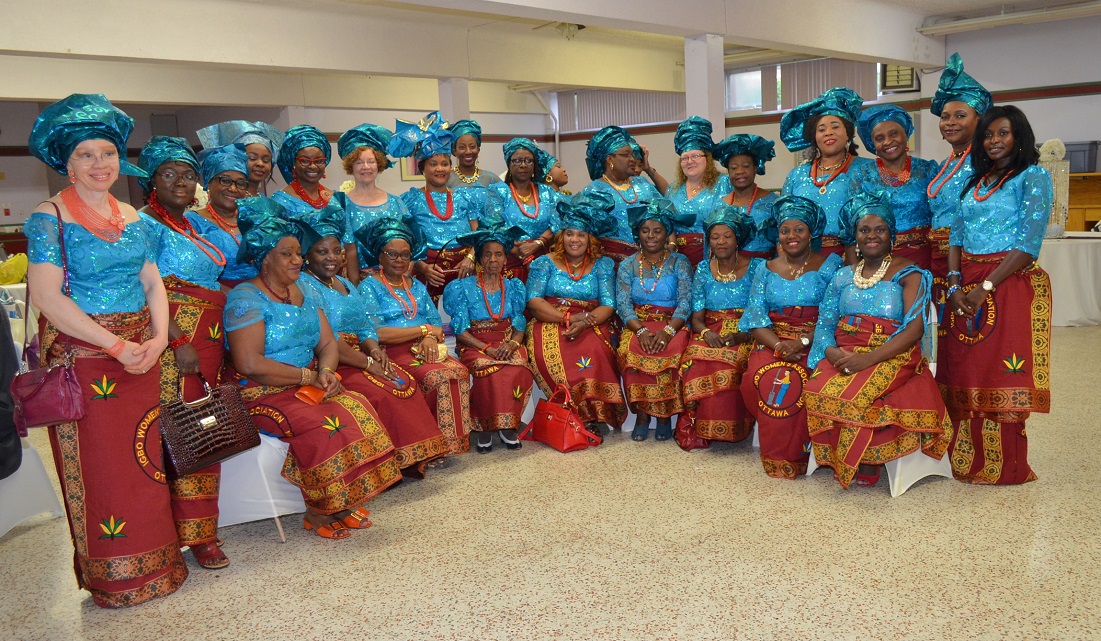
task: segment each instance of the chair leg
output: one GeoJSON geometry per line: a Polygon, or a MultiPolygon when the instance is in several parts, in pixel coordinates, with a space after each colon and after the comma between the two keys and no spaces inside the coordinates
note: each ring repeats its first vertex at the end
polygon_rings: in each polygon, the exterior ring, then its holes
{"type": "Polygon", "coordinates": [[[286,536],[279,516],[275,516],[274,519],[282,543],[286,543],[286,536]]]}
{"type": "Polygon", "coordinates": [[[286,535],[280,519],[273,494],[272,494],[270,485],[261,467],[260,472],[260,477],[263,483],[268,500],[272,510],[272,514],[282,543],[286,544],[286,535]]]}

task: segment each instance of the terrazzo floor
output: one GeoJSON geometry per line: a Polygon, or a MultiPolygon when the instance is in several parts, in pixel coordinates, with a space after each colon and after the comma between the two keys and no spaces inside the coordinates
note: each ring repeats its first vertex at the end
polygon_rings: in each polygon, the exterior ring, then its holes
{"type": "MultiPolygon", "coordinates": [[[[467,454],[430,473],[425,481],[407,481],[370,503],[376,525],[343,541],[326,541],[302,530],[297,516],[283,517],[289,540],[282,545],[271,520],[221,528],[232,566],[220,571],[204,571],[187,555],[191,577],[174,596],[116,612],[98,608],[75,585],[65,519],[36,516],[0,538],[0,631],[5,639],[95,640],[200,639],[647,639],[977,639],[1101,639],[1101,458],[1097,445],[1101,412],[1101,327],[1054,329],[1053,412],[1029,420],[1030,460],[1041,480],[1020,487],[977,487],[942,478],[924,479],[899,498],[890,498],[885,474],[876,488],[843,491],[825,471],[791,482],[767,478],[750,444],[714,444],[710,450],[684,453],[671,441],[637,443],[617,432],[598,448],[565,456],[534,443],[515,453],[497,447],[488,455],[467,454]]],[[[50,453],[42,430],[31,439],[48,462],[50,453]]]]}

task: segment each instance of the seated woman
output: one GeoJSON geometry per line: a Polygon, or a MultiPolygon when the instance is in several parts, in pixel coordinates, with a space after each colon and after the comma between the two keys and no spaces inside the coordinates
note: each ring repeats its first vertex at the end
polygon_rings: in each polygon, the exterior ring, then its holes
{"type": "Polygon", "coordinates": [[[764,259],[748,257],[739,250],[750,243],[757,230],[756,224],[743,207],[721,206],[703,222],[711,257],[697,266],[693,283],[691,329],[697,334],[685,350],[682,376],[685,410],[678,419],[676,438],[684,450],[709,446],[711,440],[737,442],[749,437],[754,420],[746,408],[740,389],[752,345],[752,335],[737,328],[748,302],[752,276],[765,263],[764,259]]]}
{"type": "Polygon", "coordinates": [[[199,155],[200,175],[209,199],[204,209],[187,214],[197,233],[214,244],[224,257],[226,262],[219,279],[222,291],[227,292],[240,283],[256,276],[257,270],[252,264],[238,260],[240,241],[240,231],[237,222],[237,199],[246,197],[248,164],[248,157],[242,144],[230,144],[222,147],[204,149],[199,155]]]}
{"type": "Polygon", "coordinates": [[[603,256],[599,236],[613,232],[618,222],[610,215],[616,205],[608,193],[589,191],[559,202],[557,208],[563,229],[557,233],[550,252],[532,263],[527,285],[527,306],[532,319],[527,345],[535,371],[535,378],[545,396],[550,397],[558,385],[566,385],[581,419],[593,428],[597,422],[620,428],[627,414],[615,357],[615,316],[614,269],[612,259],[603,256]]]}
{"type": "Polygon", "coordinates": [[[674,148],[679,158],[675,180],[666,193],[686,222],[677,225],[674,231],[677,250],[688,258],[693,269],[703,260],[705,251],[702,225],[705,218],[720,205],[730,186],[729,182],[721,177],[715,165],[713,153],[712,124],[704,118],[693,116],[680,123],[674,136],[674,148]]]}
{"type": "Polygon", "coordinates": [[[284,189],[275,193],[272,198],[281,204],[287,211],[299,212],[322,208],[328,204],[333,194],[331,190],[322,185],[321,181],[325,176],[325,170],[331,160],[332,146],[328,139],[320,130],[310,125],[297,125],[288,130],[278,155],[277,165],[283,178],[288,184],[284,189]]]}
{"type": "Polygon", "coordinates": [[[517,240],[515,246],[506,248],[509,260],[504,272],[505,277],[526,280],[528,272],[528,264],[537,257],[546,253],[547,246],[553,239],[557,222],[556,204],[560,197],[548,184],[534,181],[535,174],[543,170],[539,167],[541,149],[527,138],[515,138],[504,145],[504,156],[508,168],[504,181],[488,186],[489,196],[483,216],[502,218],[504,223],[518,227],[524,232],[517,240]]]}
{"type": "Polygon", "coordinates": [[[326,538],[341,539],[371,524],[364,503],[401,479],[391,440],[373,413],[371,405],[359,394],[345,391],[336,373],[339,360],[338,343],[322,310],[322,302],[296,285],[302,265],[298,227],[286,219],[286,211],[276,201],[260,196],[239,201],[239,217],[242,234],[242,256],[259,265],[259,276],[237,286],[227,297],[224,322],[232,364],[224,378],[238,381],[255,423],[264,432],[278,437],[291,445],[282,475],[301,489],[306,506],[304,527],[326,538]],[[323,402],[305,401],[303,397],[324,395],[323,402]]]}
{"type": "Polygon", "coordinates": [[[321,307],[338,338],[340,366],[337,370],[346,389],[362,394],[374,407],[395,448],[396,461],[403,474],[422,478],[429,463],[448,454],[448,445],[412,375],[391,363],[377,341],[377,334],[368,320],[364,298],[350,281],[338,275],[344,264],[343,244],[339,241],[344,231],[343,211],[333,203],[326,207],[293,218],[300,223],[307,237],[302,244],[304,251],[303,274],[296,284],[322,302],[321,307]]]}
{"type": "Polygon", "coordinates": [[[637,414],[632,439],[640,441],[647,439],[651,415],[658,418],[655,436],[656,440],[668,440],[672,435],[671,417],[683,410],[680,377],[681,357],[688,343],[688,334],[681,332],[690,313],[691,269],[688,258],[682,253],[670,253],[667,243],[675,224],[691,224],[691,215],[679,215],[671,200],[659,198],[644,206],[628,208],[629,222],[641,249],[621,263],[617,271],[616,308],[624,327],[617,352],[619,366],[629,407],[637,414]]]}
{"type": "Polygon", "coordinates": [[[380,218],[357,231],[356,239],[365,249],[368,264],[373,266],[358,287],[368,319],[394,371],[410,374],[417,382],[446,440],[450,453],[457,454],[470,451],[469,433],[472,423],[470,416],[470,377],[466,367],[447,354],[440,315],[424,284],[406,275],[412,261],[424,257],[424,241],[418,230],[395,218],[380,218]]]}
{"type": "MultiPolygon", "coordinates": [[[[775,158],[775,142],[753,134],[734,134],[716,144],[714,148],[715,158],[726,168],[732,191],[722,198],[725,204],[744,208],[759,230],[767,228],[771,217],[772,208],[779,196],[773,192],[760,189],[755,180],[757,175],[765,175],[765,163],[775,158]]],[[[754,258],[772,259],[775,255],[776,249],[770,234],[755,233],[745,246],[739,244],[739,255],[754,258]]]]}
{"type": "Polygon", "coordinates": [[[805,388],[808,426],[816,461],[833,469],[842,487],[848,489],[855,476],[856,485],[869,486],[877,483],[883,464],[920,449],[937,460],[943,457],[951,440],[952,426],[935,381],[922,356],[920,343],[924,329],[924,317],[930,301],[931,275],[909,259],[891,255],[896,232],[890,194],[883,192],[857,194],[840,211],[863,258],[854,266],[837,270],[822,300],[808,367],[816,368],[805,388]]]}
{"type": "Polygon", "coordinates": [[[767,474],[771,477],[793,479],[806,472],[809,455],[809,439],[803,393],[808,377],[806,361],[818,317],[818,306],[828,284],[843,261],[839,254],[822,255],[818,252],[826,215],[817,203],[798,195],[779,198],[773,210],[773,226],[778,230],[779,256],[761,265],[754,273],[749,302],[739,322],[739,330],[752,332],[755,342],[741,386],[745,406],[757,421],[761,460],[767,474]]]}
{"type": "Polygon", "coordinates": [[[479,453],[491,452],[493,432],[498,432],[501,440],[509,450],[522,447],[517,437],[522,415],[530,398],[533,381],[526,350],[521,347],[527,323],[525,316],[526,294],[524,283],[518,279],[502,277],[509,250],[526,232],[518,227],[506,227],[502,219],[491,220],[459,241],[474,247],[481,267],[481,274],[450,282],[445,289],[443,299],[444,309],[451,317],[461,360],[473,376],[470,409],[473,422],[472,429],[478,433],[476,446],[479,453]]]}

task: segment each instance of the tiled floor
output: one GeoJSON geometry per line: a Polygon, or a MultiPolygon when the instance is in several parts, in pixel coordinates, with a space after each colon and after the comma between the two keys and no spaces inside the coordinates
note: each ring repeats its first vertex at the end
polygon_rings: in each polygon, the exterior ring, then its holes
{"type": "MultiPolygon", "coordinates": [[[[0,628],[9,639],[334,639],[733,639],[1101,639],[1101,458],[1097,447],[1101,409],[1101,327],[1054,330],[1053,413],[1030,420],[1030,460],[1041,480],[1018,488],[971,487],[948,479],[924,480],[898,499],[890,498],[885,477],[876,488],[842,491],[825,470],[795,482],[768,479],[749,445],[714,445],[710,451],[681,452],[673,442],[637,444],[618,433],[599,448],[566,456],[530,443],[522,451],[464,455],[420,482],[406,482],[370,504],[376,526],[342,542],[326,541],[302,531],[295,516],[285,518],[289,540],[281,545],[271,520],[221,529],[232,566],[212,573],[193,566],[188,582],[172,597],[122,611],[99,610],[75,585],[65,520],[35,517],[0,539],[0,628]]],[[[33,439],[48,461],[49,451],[40,432],[33,439]]]]}

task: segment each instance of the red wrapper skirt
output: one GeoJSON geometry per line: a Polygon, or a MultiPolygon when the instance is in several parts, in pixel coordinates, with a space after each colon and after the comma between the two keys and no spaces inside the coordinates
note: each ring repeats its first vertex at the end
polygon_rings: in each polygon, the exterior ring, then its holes
{"type": "MultiPolygon", "coordinates": [[[[678,431],[686,421],[690,423],[696,436],[703,439],[735,442],[743,440],[751,434],[754,418],[747,410],[740,389],[753,343],[745,343],[733,347],[711,348],[703,339],[696,337],[689,344],[684,354],[682,369],[683,394],[685,411],[678,420],[678,431]]],[[[737,324],[744,310],[705,311],[705,325],[718,335],[738,333],[737,324]]]]}
{"type": "Polygon", "coordinates": [[[470,450],[469,433],[472,423],[470,415],[470,374],[463,365],[450,356],[440,363],[430,363],[413,353],[412,348],[421,341],[416,340],[384,346],[391,363],[412,375],[417,382],[430,410],[436,416],[436,423],[445,438],[450,454],[459,454],[470,450]]]}
{"type": "MultiPolygon", "coordinates": [[[[474,431],[498,431],[504,429],[520,429],[521,417],[530,399],[534,379],[528,360],[528,351],[521,346],[508,361],[498,361],[475,349],[461,348],[460,360],[474,378],[471,389],[470,410],[474,431]]],[[[494,348],[512,336],[512,324],[508,319],[474,321],[468,331],[471,335],[487,344],[489,348],[494,348]]]]}
{"type": "MultiPolygon", "coordinates": [[[[684,351],[688,345],[690,337],[688,332],[678,332],[660,353],[650,354],[644,352],[635,332],[624,328],[621,334],[617,352],[618,362],[629,406],[637,412],[643,412],[651,416],[668,418],[683,411],[680,368],[684,351]]],[[[648,305],[634,307],[638,319],[651,333],[658,334],[672,319],[674,308],[648,305]]]]}

